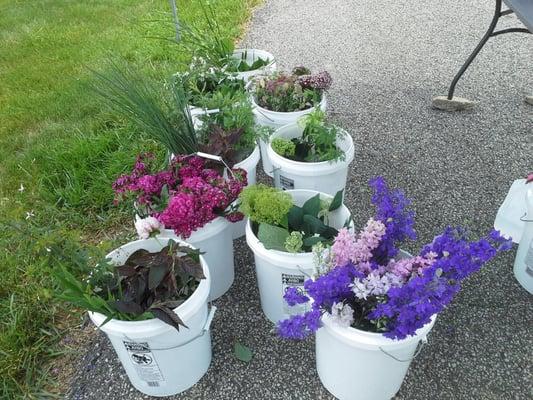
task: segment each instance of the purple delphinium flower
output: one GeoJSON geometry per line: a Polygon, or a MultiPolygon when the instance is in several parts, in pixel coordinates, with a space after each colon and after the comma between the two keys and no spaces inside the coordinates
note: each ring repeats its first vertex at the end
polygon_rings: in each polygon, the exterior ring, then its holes
{"type": "Polygon", "coordinates": [[[385,263],[399,252],[395,244],[401,242],[407,239],[416,240],[416,234],[413,228],[414,222],[414,212],[408,209],[410,205],[410,200],[406,198],[403,192],[399,190],[390,191],[383,177],[377,177],[369,181],[369,185],[373,188],[374,193],[371,199],[376,208],[376,212],[375,219],[381,221],[386,227],[386,233],[382,238],[379,247],[373,252],[375,260],[381,263],[385,263]]]}
{"type": "Polygon", "coordinates": [[[309,301],[309,297],[308,297],[301,292],[303,291],[299,289],[294,287],[290,287],[286,289],[286,290],[283,297],[289,306],[294,306],[298,304],[302,304],[307,302],[309,301]]]}
{"type": "Polygon", "coordinates": [[[492,233],[486,238],[482,238],[477,241],[469,242],[465,230],[458,228],[447,228],[441,235],[437,236],[431,244],[425,246],[422,252],[422,256],[431,253],[437,254],[435,261],[423,271],[422,275],[414,277],[401,287],[393,288],[388,291],[386,301],[377,305],[376,309],[368,315],[369,320],[387,319],[385,337],[397,339],[402,339],[410,335],[430,321],[431,316],[443,310],[452,300],[461,287],[461,281],[479,270],[482,265],[494,257],[499,250],[506,248],[506,240],[502,241],[500,236],[492,233]]]}
{"type": "Polygon", "coordinates": [[[278,336],[288,339],[304,339],[318,330],[320,326],[320,320],[321,314],[320,310],[315,308],[303,314],[291,316],[290,318],[278,322],[277,329],[278,336]]]}

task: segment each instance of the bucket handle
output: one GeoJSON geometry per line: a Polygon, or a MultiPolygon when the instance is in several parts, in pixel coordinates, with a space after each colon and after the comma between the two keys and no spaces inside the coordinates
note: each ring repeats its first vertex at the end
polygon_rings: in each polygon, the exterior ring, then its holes
{"type": "Polygon", "coordinates": [[[405,360],[397,358],[397,357],[386,351],[381,347],[378,348],[382,351],[380,352],[382,352],[395,360],[399,362],[410,362],[417,357],[420,353],[422,349],[428,342],[427,336],[424,336],[420,341],[417,346],[417,349],[414,355],[410,358],[405,360]]]}
{"type": "MultiPolygon", "coordinates": [[[[182,347],[204,336],[209,330],[215,313],[217,309],[216,306],[212,305],[203,328],[199,334],[185,342],[178,345],[162,348],[154,348],[150,347],[150,350],[154,351],[161,351],[174,349],[182,347]]],[[[124,336],[129,340],[134,341],[125,335],[124,336]]]]}

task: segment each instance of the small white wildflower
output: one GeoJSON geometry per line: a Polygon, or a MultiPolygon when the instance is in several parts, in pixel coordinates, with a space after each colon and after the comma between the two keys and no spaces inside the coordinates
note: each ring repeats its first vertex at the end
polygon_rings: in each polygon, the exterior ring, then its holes
{"type": "Polygon", "coordinates": [[[27,220],[35,216],[34,211],[32,210],[27,212],[26,211],[26,215],[25,219],[27,220]]]}
{"type": "Polygon", "coordinates": [[[331,313],[330,315],[334,323],[340,326],[345,327],[349,327],[355,321],[353,316],[354,312],[350,305],[342,303],[334,303],[332,307],[331,313]]]}
{"type": "Polygon", "coordinates": [[[161,232],[164,227],[156,218],[152,217],[143,218],[137,217],[135,223],[135,227],[137,231],[138,235],[140,239],[148,239],[152,234],[156,234],[161,232]]]}
{"type": "Polygon", "coordinates": [[[25,188],[21,182],[20,187],[18,190],[20,193],[24,192],[25,188]]]}

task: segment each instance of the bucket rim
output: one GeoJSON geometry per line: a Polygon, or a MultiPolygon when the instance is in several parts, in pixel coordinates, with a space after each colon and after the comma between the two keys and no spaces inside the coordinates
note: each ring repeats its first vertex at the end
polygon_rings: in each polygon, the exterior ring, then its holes
{"type": "Polygon", "coordinates": [[[321,101],[316,105],[306,109],[302,110],[289,112],[285,112],[273,111],[260,106],[256,102],[252,91],[250,98],[251,100],[254,113],[259,114],[263,113],[264,114],[275,116],[282,118],[288,118],[286,117],[297,118],[307,114],[313,111],[317,106],[321,109],[325,109],[327,102],[327,97],[326,92],[322,93],[321,101]]]}

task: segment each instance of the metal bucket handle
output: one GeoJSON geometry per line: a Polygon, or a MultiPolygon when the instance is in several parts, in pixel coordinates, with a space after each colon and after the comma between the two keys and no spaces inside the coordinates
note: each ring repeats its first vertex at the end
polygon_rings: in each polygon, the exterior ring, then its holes
{"type": "Polygon", "coordinates": [[[405,360],[401,359],[400,359],[386,351],[381,347],[378,348],[382,351],[380,352],[382,352],[398,362],[410,362],[417,357],[420,353],[422,349],[428,342],[427,336],[424,336],[417,345],[417,349],[414,355],[410,358],[405,360]]]}

